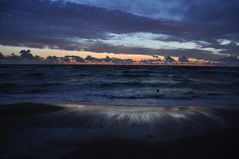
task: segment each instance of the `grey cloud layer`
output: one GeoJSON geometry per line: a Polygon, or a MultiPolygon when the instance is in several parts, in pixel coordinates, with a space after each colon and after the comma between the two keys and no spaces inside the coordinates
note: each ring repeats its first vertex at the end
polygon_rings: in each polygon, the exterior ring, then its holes
{"type": "MultiPolygon", "coordinates": [[[[212,0],[209,2],[205,0],[191,0],[193,1],[180,0],[158,1],[154,0],[150,1],[142,0],[136,1],[120,0],[116,1],[96,0],[98,1],[88,0],[78,1],[79,4],[59,1],[41,0],[0,0],[0,44],[14,46],[24,46],[41,48],[46,47],[70,50],[84,50],[100,52],[103,51],[110,52],[114,51],[117,53],[143,53],[147,54],[163,52],[170,54],[175,54],[170,51],[138,48],[122,46],[112,46],[96,40],[91,41],[91,39],[107,39],[108,33],[121,34],[141,32],[145,32],[170,35],[171,39],[163,39],[166,41],[174,40],[175,41],[204,41],[208,43],[206,47],[222,49],[227,53],[239,54],[239,2],[235,0],[212,0]],[[228,39],[233,42],[229,45],[220,45],[217,39],[228,39]],[[72,39],[77,38],[87,39],[86,42],[77,42],[72,39]]],[[[195,57],[202,54],[210,55],[210,51],[200,50],[171,50],[183,54],[195,57]]]]}

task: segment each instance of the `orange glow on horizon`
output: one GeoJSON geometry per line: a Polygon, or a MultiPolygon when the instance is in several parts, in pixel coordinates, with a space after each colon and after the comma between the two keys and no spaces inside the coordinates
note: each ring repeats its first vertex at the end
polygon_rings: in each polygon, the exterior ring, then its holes
{"type": "MultiPolygon", "coordinates": [[[[130,59],[134,60],[134,64],[143,64],[139,62],[142,60],[161,60],[162,62],[158,62],[157,64],[171,64],[163,62],[164,59],[164,56],[157,55],[157,57],[152,55],[135,54],[127,54],[119,53],[121,54],[111,53],[100,53],[85,51],[76,51],[62,50],[45,48],[45,49],[30,48],[31,51],[33,55],[37,55],[45,58],[48,56],[54,56],[63,57],[68,55],[69,56],[78,56],[84,58],[88,56],[89,55],[96,58],[104,58],[108,56],[111,58],[130,59]]],[[[1,50],[0,51],[1,52],[5,55],[9,55],[14,52],[16,54],[18,54],[20,50],[29,49],[25,47],[6,46],[0,45],[1,50]]],[[[217,64],[206,60],[201,60],[193,58],[189,58],[189,63],[194,64],[217,64]]],[[[173,62],[174,64],[177,63],[179,58],[175,56],[170,56],[177,62],[173,62]]],[[[103,64],[111,64],[109,63],[100,63],[103,64]]]]}

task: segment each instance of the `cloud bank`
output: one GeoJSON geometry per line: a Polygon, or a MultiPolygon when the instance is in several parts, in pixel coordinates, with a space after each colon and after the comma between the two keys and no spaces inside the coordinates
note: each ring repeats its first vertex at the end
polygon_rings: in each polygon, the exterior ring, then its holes
{"type": "Polygon", "coordinates": [[[121,0],[68,0],[64,1],[54,0],[55,1],[47,0],[0,0],[0,44],[11,46],[25,46],[35,48],[46,48],[69,50],[82,50],[98,52],[130,53],[170,55],[197,57],[211,58],[223,55],[239,55],[239,2],[236,0],[213,0],[209,1],[203,0],[194,0],[190,1],[182,0],[171,0],[165,1],[154,0],[150,1],[142,0],[135,1],[121,0]]]}

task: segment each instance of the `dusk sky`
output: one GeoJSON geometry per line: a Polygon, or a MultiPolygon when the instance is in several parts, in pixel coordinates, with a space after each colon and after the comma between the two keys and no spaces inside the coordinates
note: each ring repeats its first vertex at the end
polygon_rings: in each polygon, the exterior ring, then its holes
{"type": "Polygon", "coordinates": [[[97,54],[105,57],[105,53],[126,54],[157,55],[183,56],[195,58],[204,58],[208,59],[231,55],[239,55],[239,0],[128,0],[44,0],[0,0],[0,51],[6,55],[13,52],[18,53],[20,49],[31,49],[33,53],[43,56],[54,55],[62,56],[65,55],[97,54]]]}

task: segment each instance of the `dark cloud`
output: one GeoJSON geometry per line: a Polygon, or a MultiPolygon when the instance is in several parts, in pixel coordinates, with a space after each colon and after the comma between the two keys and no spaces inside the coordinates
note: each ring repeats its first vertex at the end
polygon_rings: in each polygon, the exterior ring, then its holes
{"type": "Polygon", "coordinates": [[[15,34],[24,35],[50,36],[59,37],[73,37],[75,36],[83,38],[91,38],[102,37],[106,32],[123,33],[138,32],[142,31],[147,32],[167,32],[172,29],[179,33],[183,30],[183,26],[175,26],[175,24],[168,24],[158,21],[134,15],[117,10],[110,10],[82,5],[71,3],[57,2],[59,1],[53,2],[49,0],[27,0],[21,1],[15,0],[9,1],[1,0],[1,12],[0,10],[1,17],[1,33],[4,34],[8,33],[9,34],[15,32],[15,34]]]}

